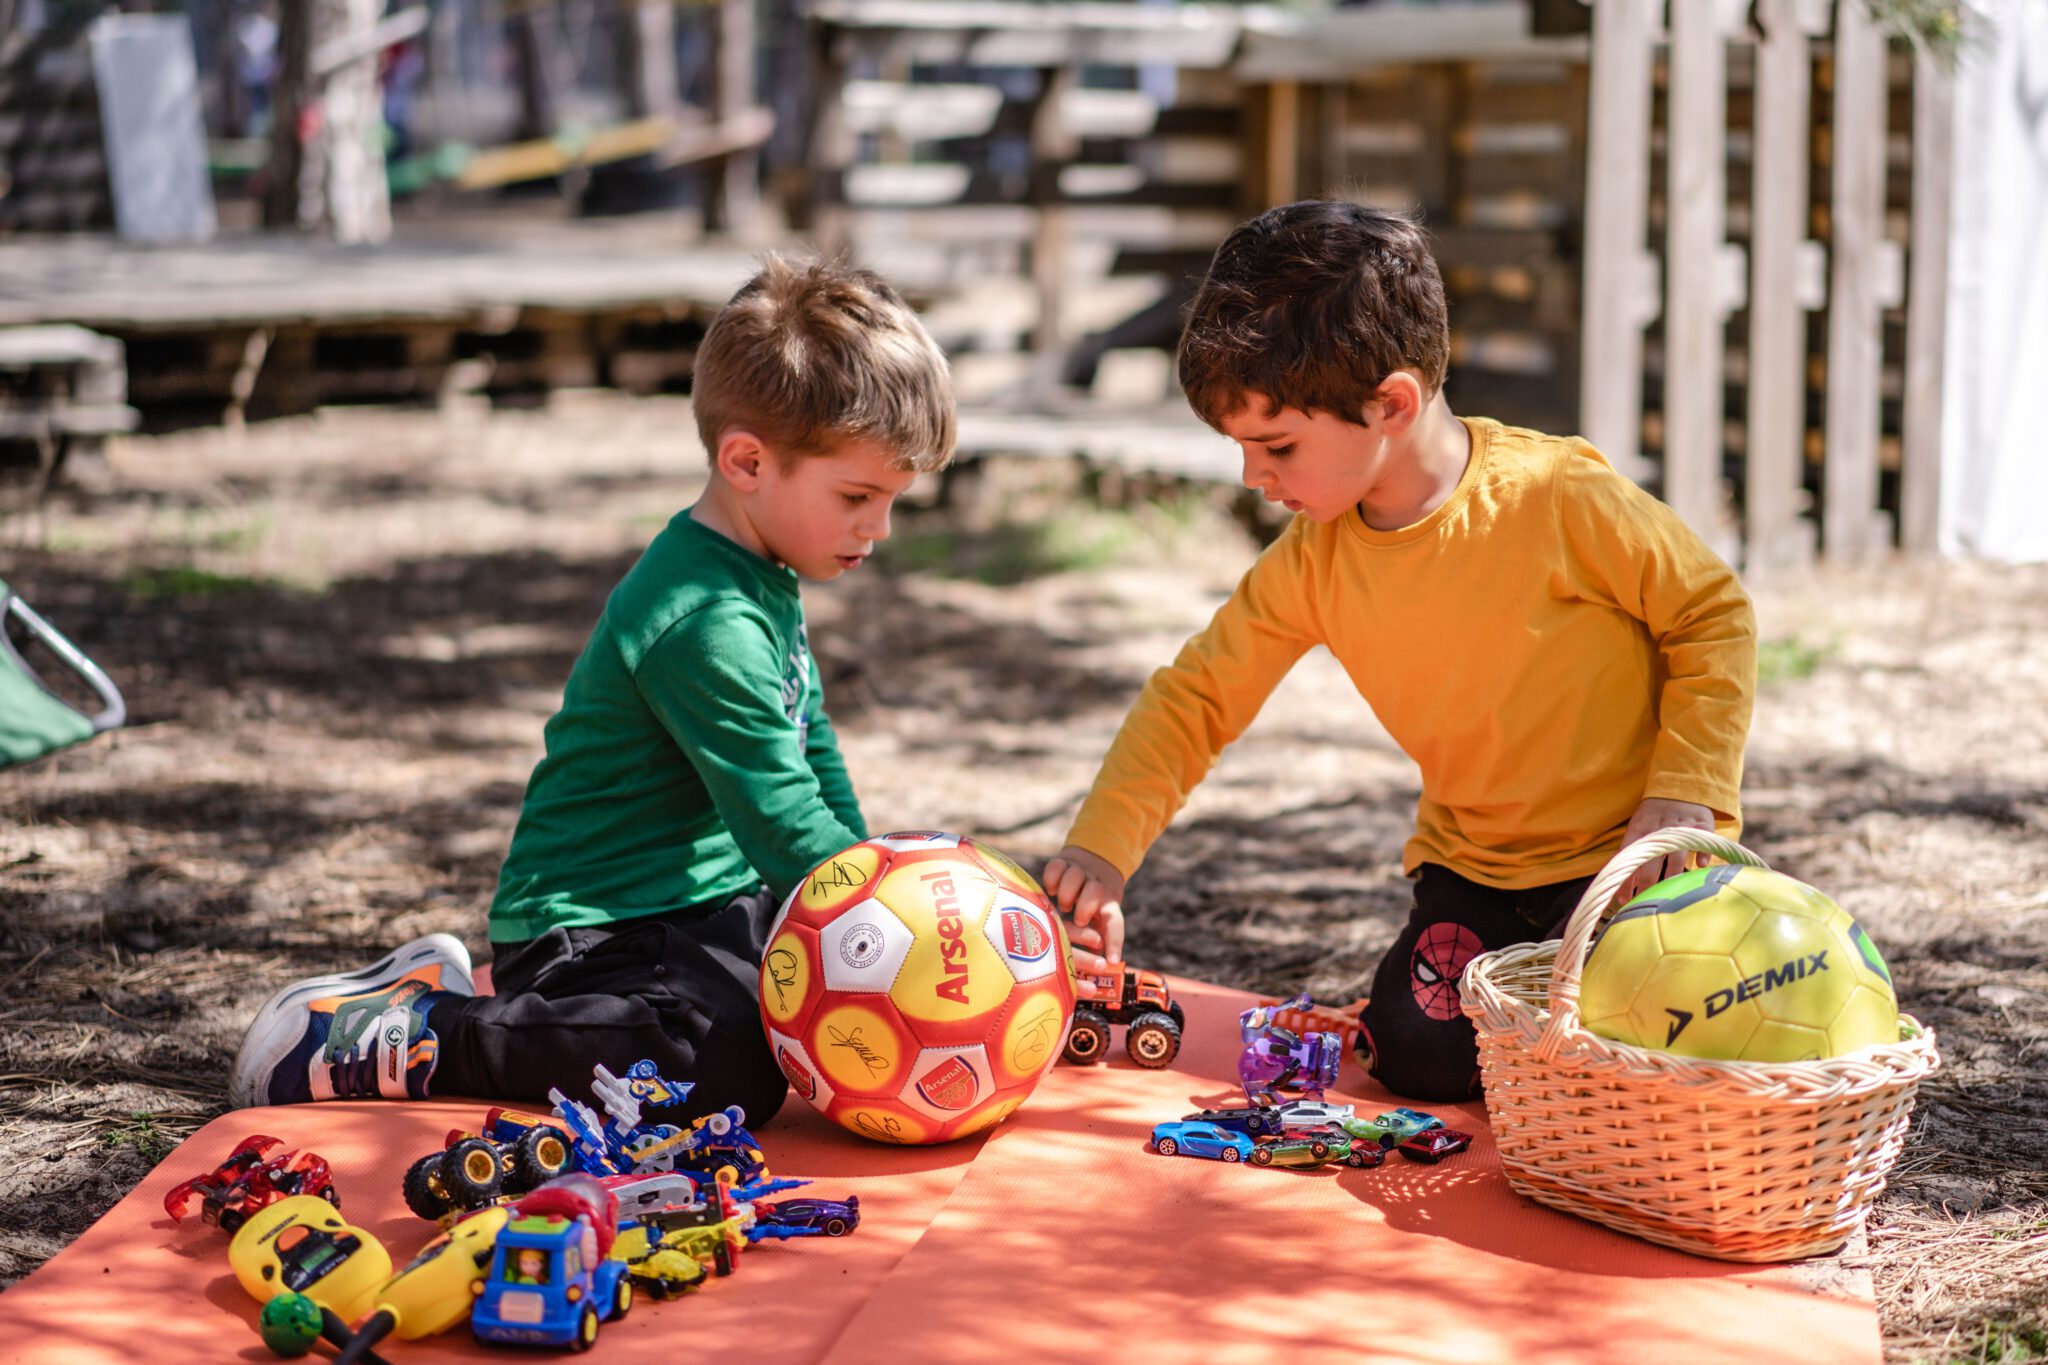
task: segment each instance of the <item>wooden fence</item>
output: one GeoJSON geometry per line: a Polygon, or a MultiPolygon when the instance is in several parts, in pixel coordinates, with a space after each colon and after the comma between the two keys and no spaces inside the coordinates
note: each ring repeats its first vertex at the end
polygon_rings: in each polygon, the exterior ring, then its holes
{"type": "Polygon", "coordinates": [[[1434,236],[1452,308],[1454,405],[1543,429],[1584,432],[1625,470],[1654,487],[1722,551],[1754,570],[1932,546],[1938,458],[1948,77],[1885,43],[1860,0],[1595,0],[1588,34],[1533,35],[1523,3],[1366,7],[1316,15],[1243,13],[1219,7],[826,0],[815,8],[816,100],[806,201],[814,231],[936,291],[1021,273],[1036,298],[1009,311],[975,304],[945,341],[974,353],[1016,333],[1033,358],[1018,396],[1058,407],[1118,345],[1170,347],[1180,303],[1229,223],[1277,202],[1327,192],[1421,211],[1434,236]],[[1150,275],[1153,292],[1119,293],[1119,282],[1150,275]]]}
{"type": "Polygon", "coordinates": [[[1587,184],[1581,430],[1627,469],[1656,471],[1664,498],[1695,527],[1754,572],[1804,564],[1818,552],[1835,561],[1866,561],[1896,543],[1911,551],[1932,551],[1938,483],[1944,266],[1947,249],[1950,78],[1930,61],[1891,51],[1859,0],[1760,0],[1756,7],[1673,2],[1665,30],[1662,0],[1601,0],[1595,5],[1587,184]]]}

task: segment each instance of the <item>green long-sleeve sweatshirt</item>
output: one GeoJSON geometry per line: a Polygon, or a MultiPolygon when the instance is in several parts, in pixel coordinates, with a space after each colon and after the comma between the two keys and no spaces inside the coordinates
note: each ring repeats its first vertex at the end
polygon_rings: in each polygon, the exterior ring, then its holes
{"type": "Polygon", "coordinates": [[[691,520],[687,509],[672,520],[614,590],[566,685],[562,706],[545,727],[545,755],[532,773],[490,915],[490,939],[498,943],[528,940],[552,928],[602,924],[722,900],[764,882],[780,897],[816,864],[868,833],[823,703],[818,671],[807,645],[797,576],[691,520]]]}

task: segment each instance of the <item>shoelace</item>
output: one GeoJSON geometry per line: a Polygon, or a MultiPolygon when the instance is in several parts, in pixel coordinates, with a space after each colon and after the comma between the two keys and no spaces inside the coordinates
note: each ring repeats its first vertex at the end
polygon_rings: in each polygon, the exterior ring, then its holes
{"type": "Polygon", "coordinates": [[[375,1098],[379,1096],[376,1033],[372,1030],[353,1053],[329,1065],[330,1084],[336,1098],[375,1098]]]}

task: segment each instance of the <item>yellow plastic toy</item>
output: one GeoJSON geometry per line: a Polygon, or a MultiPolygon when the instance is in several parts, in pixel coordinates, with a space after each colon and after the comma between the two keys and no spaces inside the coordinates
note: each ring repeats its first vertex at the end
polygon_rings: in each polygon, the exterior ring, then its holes
{"type": "Polygon", "coordinates": [[[241,1286],[259,1302],[266,1303],[284,1292],[296,1292],[351,1322],[370,1307],[377,1290],[391,1277],[392,1265],[388,1252],[374,1236],[345,1222],[333,1205],[321,1197],[306,1195],[288,1197],[257,1212],[238,1230],[229,1247],[229,1262],[241,1286]]]}
{"type": "Polygon", "coordinates": [[[376,1343],[391,1334],[409,1340],[444,1331],[466,1319],[488,1275],[498,1235],[514,1215],[512,1210],[501,1205],[479,1211],[428,1243],[413,1260],[369,1295],[371,1312],[357,1325],[351,1341],[335,1356],[335,1365],[352,1365],[366,1358],[376,1343]]]}

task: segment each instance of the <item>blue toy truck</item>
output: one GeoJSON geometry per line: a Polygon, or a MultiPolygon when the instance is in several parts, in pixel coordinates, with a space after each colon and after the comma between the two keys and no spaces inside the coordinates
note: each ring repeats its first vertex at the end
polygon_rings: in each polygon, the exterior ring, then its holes
{"type": "Polygon", "coordinates": [[[624,1262],[598,1256],[596,1232],[586,1218],[539,1215],[514,1218],[497,1237],[491,1271],[477,1299],[470,1319],[475,1337],[482,1342],[564,1347],[586,1351],[597,1339],[600,1322],[621,1318],[631,1306],[633,1290],[624,1262]]]}

